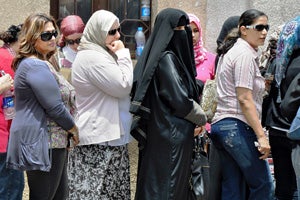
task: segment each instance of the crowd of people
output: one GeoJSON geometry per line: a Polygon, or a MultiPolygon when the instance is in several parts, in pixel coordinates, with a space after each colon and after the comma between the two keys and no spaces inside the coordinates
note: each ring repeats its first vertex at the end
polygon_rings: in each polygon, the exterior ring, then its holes
{"type": "Polygon", "coordinates": [[[10,91],[14,94],[13,105],[15,117],[7,120],[4,116],[4,107],[0,106],[0,200],[21,200],[24,187],[24,170],[27,177],[30,200],[99,199],[131,199],[130,170],[128,145],[134,138],[138,143],[138,167],[135,200],[191,200],[195,198],[191,184],[195,137],[206,136],[203,145],[209,159],[209,178],[205,184],[205,195],[208,200],[247,200],[300,199],[300,146],[300,141],[288,138],[290,126],[297,114],[300,103],[299,94],[300,16],[288,21],[269,35],[268,17],[264,12],[254,9],[247,10],[239,16],[232,16],[225,20],[218,37],[216,53],[206,50],[202,37],[203,32],[199,18],[194,14],[173,8],[167,8],[160,11],[155,18],[155,22],[142,54],[134,67],[128,47],[120,40],[120,20],[114,13],[104,10],[95,11],[86,23],[78,15],[70,15],[58,21],[48,14],[40,13],[30,14],[21,25],[13,25],[0,34],[3,45],[0,49],[0,103],[5,100],[5,92],[10,91]],[[215,79],[218,102],[216,112],[212,121],[207,122],[207,117],[200,105],[204,84],[211,79],[215,79]],[[271,174],[267,159],[271,155],[274,161],[275,185],[271,174]],[[258,47],[266,45],[264,51],[258,47]]]}

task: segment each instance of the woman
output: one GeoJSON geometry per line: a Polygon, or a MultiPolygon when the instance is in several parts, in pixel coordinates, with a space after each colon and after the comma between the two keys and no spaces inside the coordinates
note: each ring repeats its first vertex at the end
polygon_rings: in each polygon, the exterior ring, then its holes
{"type": "Polygon", "coordinates": [[[232,44],[226,42],[220,48],[223,55],[220,58],[217,70],[217,81],[218,103],[217,110],[212,123],[211,138],[220,155],[222,168],[222,199],[234,199],[238,200],[245,199],[245,187],[243,183],[245,180],[250,189],[249,199],[273,199],[273,185],[268,164],[266,160],[270,152],[270,146],[266,135],[260,122],[263,96],[265,88],[264,78],[260,74],[258,63],[258,46],[263,45],[269,28],[268,22],[268,18],[263,12],[253,9],[251,9],[244,12],[240,18],[235,40],[226,40],[232,44]],[[255,144],[257,141],[257,148],[255,144]]]}
{"type": "MultiPolygon", "coordinates": [[[[193,43],[194,54],[196,69],[197,74],[196,79],[201,81],[204,85],[206,81],[210,79],[214,79],[215,71],[215,60],[216,56],[212,53],[207,51],[204,47],[203,41],[202,38],[202,30],[199,18],[196,15],[192,14],[188,14],[190,22],[190,26],[192,31],[193,43]]],[[[205,127],[206,131],[210,133],[210,125],[208,122],[205,127]]],[[[199,132],[202,127],[195,128],[195,132],[199,132]]],[[[208,143],[206,143],[205,146],[205,150],[208,151],[208,143]]],[[[207,137],[207,135],[204,136],[207,137]]]]}
{"type": "Polygon", "coordinates": [[[76,15],[69,15],[62,19],[60,26],[61,36],[61,38],[58,44],[59,45],[59,49],[55,55],[56,61],[58,61],[54,63],[58,63],[58,67],[57,71],[60,71],[69,82],[71,82],[71,73],[72,63],[74,62],[78,49],[77,49],[79,45],[85,25],[80,17],[76,15]]]}
{"type": "MultiPolygon", "coordinates": [[[[221,186],[222,174],[222,166],[219,153],[213,142],[211,142],[209,152],[209,199],[212,200],[216,200],[221,199],[221,191],[222,184],[221,186]]],[[[228,36],[230,37],[230,34],[232,30],[237,28],[240,16],[231,16],[226,19],[223,24],[218,37],[216,41],[218,47],[220,47],[228,36]]],[[[217,67],[218,60],[220,55],[217,55],[216,58],[215,63],[215,67],[217,67]]]]}
{"type": "Polygon", "coordinates": [[[79,47],[79,51],[73,64],[72,71],[72,83],[76,90],[76,103],[79,115],[77,121],[78,126],[80,133],[80,144],[70,154],[69,174],[70,194],[69,199],[130,199],[130,180],[129,165],[128,144],[131,140],[129,133],[131,124],[131,116],[129,112],[130,100],[129,95],[131,90],[133,78],[133,68],[130,56],[129,49],[125,48],[123,42],[119,40],[120,36],[120,26],[118,18],[111,12],[104,10],[100,10],[95,12],[87,22],[79,47]]]}
{"type": "Polygon", "coordinates": [[[270,95],[272,95],[272,117],[270,120],[270,142],[274,147],[275,151],[272,150],[273,159],[274,161],[276,185],[276,197],[279,199],[300,199],[300,169],[299,165],[300,151],[300,140],[290,140],[287,136],[288,131],[300,105],[300,90],[299,85],[300,81],[300,43],[299,39],[300,35],[300,16],[297,17],[287,22],[283,28],[278,39],[275,64],[276,63],[275,79],[273,87],[271,89],[270,95]],[[279,181],[277,184],[277,177],[279,181]]]}
{"type": "MultiPolygon", "coordinates": [[[[1,105],[0,109],[0,197],[5,199],[16,200],[21,200],[24,186],[24,177],[23,172],[11,169],[6,168],[7,148],[8,141],[9,135],[9,131],[11,123],[11,120],[5,120],[3,109],[1,105]]],[[[0,68],[6,75],[1,77],[0,84],[0,93],[2,96],[0,96],[0,105],[3,104],[2,99],[4,92],[12,89],[14,73],[11,67],[12,62],[17,52],[19,47],[19,43],[18,39],[20,32],[21,28],[20,24],[19,26],[11,25],[8,29],[0,34],[0,39],[5,43],[0,49],[0,68]]]]}
{"type": "Polygon", "coordinates": [[[200,80],[204,83],[209,79],[214,79],[215,69],[215,54],[212,53],[207,51],[204,47],[203,41],[202,38],[202,30],[199,18],[196,15],[192,14],[188,14],[190,22],[191,29],[192,31],[193,41],[194,55],[196,67],[197,74],[196,78],[200,80]]]}
{"type": "Polygon", "coordinates": [[[138,140],[140,149],[139,154],[138,173],[135,199],[151,200],[172,199],[188,199],[191,192],[190,187],[191,167],[194,137],[194,130],[196,125],[203,126],[206,122],[206,118],[204,113],[198,103],[199,97],[195,78],[196,74],[194,63],[192,40],[192,35],[187,14],[180,10],[169,8],[163,10],[157,15],[153,31],[134,70],[134,87],[132,93],[132,98],[131,111],[134,115],[134,121],[131,134],[138,140]]]}
{"type": "Polygon", "coordinates": [[[67,141],[67,132],[72,136],[75,146],[78,142],[78,135],[77,128],[69,111],[65,106],[62,100],[60,88],[58,83],[53,73],[52,67],[48,61],[55,51],[56,47],[57,27],[53,18],[45,14],[40,13],[30,15],[25,21],[22,28],[21,42],[19,52],[13,62],[12,67],[15,72],[15,81],[16,115],[12,123],[8,147],[7,166],[13,169],[26,171],[30,193],[30,199],[34,200],[53,199],[64,199],[66,197],[56,196],[57,188],[61,180],[58,173],[61,173],[62,159],[66,160],[66,149],[56,151],[51,149],[53,140],[49,140],[51,136],[47,124],[49,118],[57,124],[65,131],[63,140],[67,141]]]}

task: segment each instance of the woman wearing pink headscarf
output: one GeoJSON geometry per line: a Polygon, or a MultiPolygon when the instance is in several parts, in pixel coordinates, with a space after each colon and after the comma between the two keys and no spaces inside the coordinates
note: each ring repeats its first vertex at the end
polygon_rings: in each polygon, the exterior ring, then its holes
{"type": "Polygon", "coordinates": [[[213,79],[214,78],[215,68],[214,70],[215,63],[215,59],[216,55],[206,50],[203,45],[202,35],[202,31],[199,18],[193,14],[188,14],[190,20],[190,24],[192,31],[193,39],[194,53],[196,68],[197,73],[197,77],[196,78],[200,80],[204,83],[209,79],[213,79]]]}
{"type": "MultiPolygon", "coordinates": [[[[196,78],[204,83],[209,79],[214,79],[215,71],[215,61],[216,55],[206,50],[203,45],[202,35],[202,31],[199,18],[193,14],[188,14],[190,22],[190,25],[192,32],[193,39],[194,53],[196,70],[197,74],[196,78]]],[[[199,127],[195,129],[195,135],[197,135],[201,132],[203,132],[203,127],[199,127]]],[[[210,132],[210,124],[207,123],[205,126],[206,131],[210,132]]]]}

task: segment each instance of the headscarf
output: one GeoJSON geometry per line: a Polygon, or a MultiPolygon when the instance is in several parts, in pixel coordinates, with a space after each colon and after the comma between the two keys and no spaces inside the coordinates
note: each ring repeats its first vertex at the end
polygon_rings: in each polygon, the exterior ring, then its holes
{"type": "Polygon", "coordinates": [[[219,47],[223,42],[224,40],[231,30],[238,27],[239,21],[240,16],[232,16],[228,18],[227,18],[223,24],[220,32],[216,42],[219,47]]]}
{"type": "Polygon", "coordinates": [[[116,59],[115,55],[108,51],[105,42],[108,32],[115,23],[119,23],[119,19],[112,12],[105,10],[100,10],[93,13],[93,14],[88,21],[85,27],[78,50],[83,50],[87,49],[94,50],[101,52],[107,55],[110,60],[115,61],[116,59]]]}
{"type": "Polygon", "coordinates": [[[204,48],[203,43],[202,34],[202,30],[199,18],[196,15],[192,14],[188,14],[190,22],[195,24],[199,31],[199,40],[195,46],[194,47],[194,52],[195,64],[197,68],[206,58],[206,54],[207,50],[204,48]]]}
{"type": "Polygon", "coordinates": [[[70,15],[66,17],[62,20],[60,27],[61,35],[61,41],[59,42],[59,46],[62,47],[66,46],[65,45],[65,37],[66,37],[73,34],[78,33],[82,33],[84,30],[85,25],[84,24],[82,20],[79,16],[75,15],[70,15]]]}
{"type": "Polygon", "coordinates": [[[153,31],[144,48],[143,52],[134,69],[134,81],[131,95],[132,97],[132,101],[130,109],[130,112],[134,114],[134,119],[132,127],[132,130],[136,130],[142,136],[143,128],[137,123],[142,124],[146,120],[149,113],[149,109],[146,94],[151,81],[153,78],[154,73],[158,65],[159,60],[164,51],[170,50],[175,53],[178,58],[183,65],[182,68],[188,78],[189,86],[186,86],[194,89],[189,91],[190,97],[197,101],[199,96],[196,87],[196,82],[195,78],[196,74],[196,70],[194,62],[192,38],[191,29],[187,27],[189,20],[187,14],[180,10],[172,8],[166,8],[157,15],[154,25],[153,31]],[[186,34],[178,32],[173,29],[180,25],[186,25],[186,34]]]}
{"type": "Polygon", "coordinates": [[[275,31],[271,33],[266,46],[262,52],[260,59],[260,70],[268,70],[268,68],[273,59],[276,57],[277,41],[278,41],[280,33],[281,33],[283,26],[284,25],[281,25],[277,27],[277,29],[273,30],[275,31]]]}
{"type": "Polygon", "coordinates": [[[280,85],[283,78],[285,78],[285,74],[292,54],[293,54],[294,50],[296,50],[300,48],[300,16],[297,16],[297,17],[290,21],[285,24],[281,33],[277,44],[276,65],[276,69],[275,78],[279,92],[279,93],[277,101],[279,104],[281,101],[280,85]]]}

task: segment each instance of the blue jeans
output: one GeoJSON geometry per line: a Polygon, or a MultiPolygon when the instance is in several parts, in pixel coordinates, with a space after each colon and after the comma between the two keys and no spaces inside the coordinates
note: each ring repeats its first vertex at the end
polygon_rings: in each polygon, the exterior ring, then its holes
{"type": "Polygon", "coordinates": [[[0,153],[0,200],[22,200],[23,191],[24,187],[24,173],[21,171],[14,170],[6,168],[6,158],[7,154],[5,153],[0,153]]]}
{"type": "Polygon", "coordinates": [[[233,118],[226,118],[212,125],[211,134],[211,138],[220,154],[223,178],[222,183],[222,199],[225,200],[231,199],[232,200],[241,200],[246,199],[245,192],[245,182],[249,188],[249,200],[272,200],[274,197],[274,188],[269,167],[267,161],[259,159],[261,155],[255,146],[253,141],[256,141],[256,136],[252,128],[240,120],[233,118]]]}
{"type": "MultiPolygon", "coordinates": [[[[296,176],[297,183],[297,187],[300,188],[300,145],[297,145],[297,147],[293,148],[292,153],[292,161],[296,176]]],[[[300,189],[298,189],[298,200],[300,200],[300,189]]]]}

